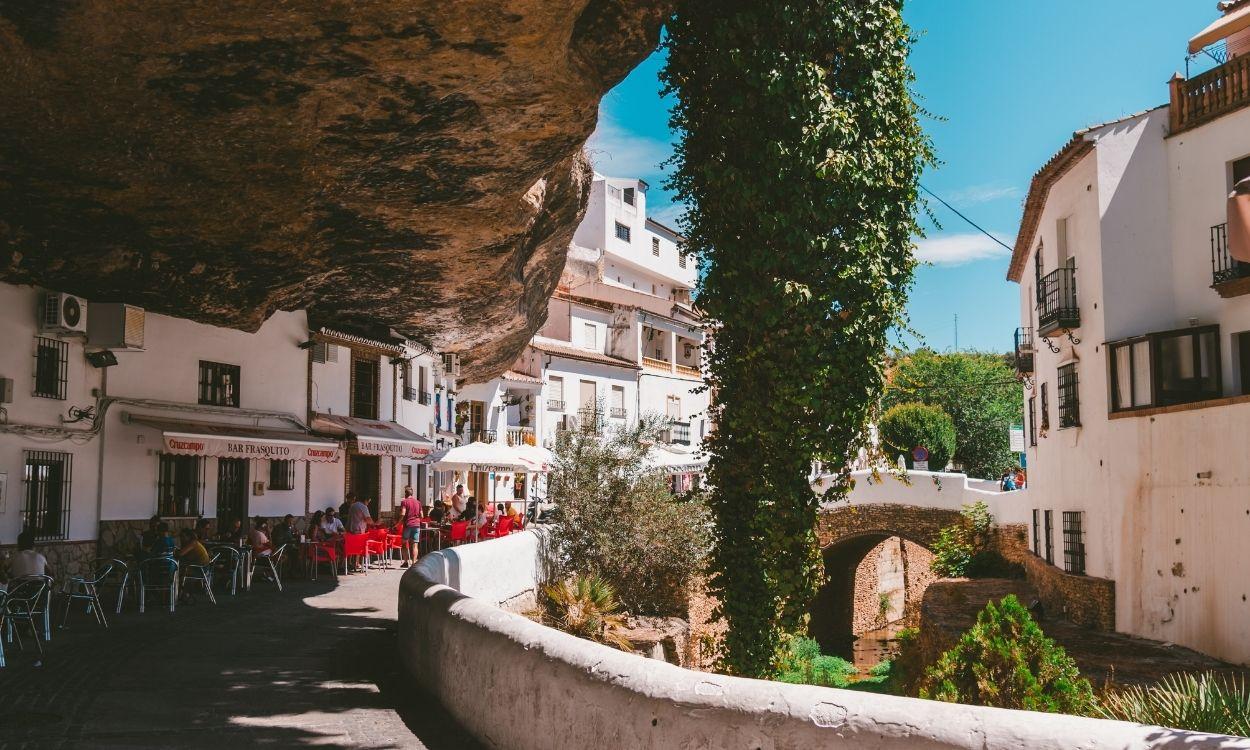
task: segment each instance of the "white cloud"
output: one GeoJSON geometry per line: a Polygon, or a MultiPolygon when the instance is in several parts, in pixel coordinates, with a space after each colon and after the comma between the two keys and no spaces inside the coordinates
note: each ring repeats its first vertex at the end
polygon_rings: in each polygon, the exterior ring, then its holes
{"type": "MultiPolygon", "coordinates": [[[[1011,253],[985,235],[978,233],[964,233],[944,235],[918,240],[915,256],[918,260],[938,265],[954,266],[977,261],[1007,257],[1011,253]]],[[[1009,246],[1012,242],[1012,238],[996,235],[1001,240],[1009,246]]]]}
{"type": "Polygon", "coordinates": [[[1020,190],[1014,186],[1006,186],[999,184],[984,184],[971,186],[954,192],[944,197],[953,205],[960,207],[968,207],[1010,198],[1019,198],[1020,190]]]}
{"type": "Polygon", "coordinates": [[[673,203],[657,208],[653,208],[648,204],[647,211],[648,217],[653,219],[673,229],[679,229],[679,220],[686,210],[686,206],[681,203],[673,203]]]}
{"type": "Polygon", "coordinates": [[[600,173],[615,177],[638,177],[653,180],[662,173],[659,164],[672,155],[672,145],[663,140],[642,135],[627,130],[601,111],[597,128],[591,136],[586,147],[595,168],[600,173]]]}

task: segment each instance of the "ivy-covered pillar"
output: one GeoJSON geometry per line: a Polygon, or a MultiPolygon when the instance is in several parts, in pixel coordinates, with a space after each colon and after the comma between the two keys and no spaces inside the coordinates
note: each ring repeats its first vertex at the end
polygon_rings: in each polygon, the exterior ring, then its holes
{"type": "MultiPolygon", "coordinates": [[[[857,453],[869,408],[880,397],[887,332],[902,318],[912,271],[918,177],[931,152],[910,93],[909,36],[896,0],[683,0],[669,26],[666,86],[678,98],[670,121],[680,135],[672,187],[689,210],[683,225],[689,249],[701,259],[703,276],[697,301],[712,322],[712,343],[706,347],[707,381],[716,393],[711,415],[717,426],[707,441],[715,539],[709,583],[728,625],[724,667],[735,674],[769,675],[786,634],[800,631],[822,574],[814,529],[819,501],[806,480],[813,459],[844,468],[857,453]]],[[[844,472],[829,495],[844,495],[849,475],[844,472]]]]}

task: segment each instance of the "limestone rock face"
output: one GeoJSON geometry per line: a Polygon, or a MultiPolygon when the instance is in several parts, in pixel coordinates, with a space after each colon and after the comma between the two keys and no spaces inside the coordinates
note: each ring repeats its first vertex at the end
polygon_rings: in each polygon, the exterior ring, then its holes
{"type": "Polygon", "coordinates": [[[98,300],[123,299],[159,312],[252,331],[273,311],[308,308],[318,323],[396,331],[464,356],[466,378],[486,378],[505,368],[540,324],[584,206],[591,174],[581,148],[594,128],[600,97],[653,49],[672,0],[197,0],[18,0],[0,3],[0,280],[37,284],[98,300]]]}

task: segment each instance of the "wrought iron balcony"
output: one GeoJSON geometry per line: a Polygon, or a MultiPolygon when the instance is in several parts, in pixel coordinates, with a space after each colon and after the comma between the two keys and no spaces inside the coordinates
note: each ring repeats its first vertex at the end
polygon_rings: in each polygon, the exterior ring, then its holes
{"type": "Polygon", "coordinates": [[[1222,296],[1234,296],[1246,292],[1232,289],[1230,283],[1250,276],[1250,264],[1232,258],[1229,253],[1228,242],[1227,223],[1210,227],[1210,235],[1211,257],[1213,276],[1212,288],[1216,289],[1222,296]]]}
{"type": "Polygon", "coordinates": [[[665,436],[666,442],[672,444],[691,445],[691,426],[689,422],[670,421],[665,436]]]}
{"type": "Polygon", "coordinates": [[[433,397],[431,393],[427,391],[423,391],[418,393],[418,400],[421,405],[429,405],[432,403],[433,397]]]}
{"type": "Polygon", "coordinates": [[[1032,327],[1017,327],[1014,336],[1014,345],[1016,368],[1018,374],[1028,374],[1034,372],[1034,356],[1033,333],[1032,327]]]}
{"type": "Polygon", "coordinates": [[[1080,314],[1077,302],[1077,290],[1074,267],[1063,267],[1051,272],[1041,279],[1038,289],[1038,335],[1044,337],[1057,331],[1080,328],[1080,314]]]}
{"type": "Polygon", "coordinates": [[[627,414],[627,410],[623,407],[610,407],[610,416],[615,419],[622,419],[626,418],[627,414]]]}
{"type": "Polygon", "coordinates": [[[416,389],[410,386],[403,386],[403,399],[407,401],[413,401],[417,400],[417,393],[416,389]]]}
{"type": "Polygon", "coordinates": [[[565,409],[565,403],[563,400],[553,399],[547,399],[547,409],[550,411],[554,411],[563,412],[565,409]]]}

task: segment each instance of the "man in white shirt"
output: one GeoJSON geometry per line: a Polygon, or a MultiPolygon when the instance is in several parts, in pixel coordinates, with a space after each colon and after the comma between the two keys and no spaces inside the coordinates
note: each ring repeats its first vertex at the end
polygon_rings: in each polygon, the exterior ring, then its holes
{"type": "Polygon", "coordinates": [[[328,507],[321,523],[324,536],[333,536],[342,535],[345,530],[342,522],[336,515],[336,510],[332,507],[328,507]]]}
{"type": "Polygon", "coordinates": [[[17,540],[19,551],[11,558],[9,568],[10,580],[31,575],[47,575],[47,561],[44,555],[34,550],[34,532],[27,530],[20,533],[17,540]]]}
{"type": "Polygon", "coordinates": [[[456,486],[456,490],[451,499],[451,503],[454,517],[458,518],[463,514],[466,509],[467,499],[464,492],[464,486],[461,484],[456,486]]]}

